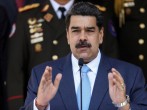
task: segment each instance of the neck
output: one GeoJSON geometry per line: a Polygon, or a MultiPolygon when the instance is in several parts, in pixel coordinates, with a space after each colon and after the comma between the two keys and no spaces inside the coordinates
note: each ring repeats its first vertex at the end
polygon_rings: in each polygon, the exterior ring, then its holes
{"type": "Polygon", "coordinates": [[[61,5],[64,5],[70,1],[68,0],[54,0],[61,5]]]}

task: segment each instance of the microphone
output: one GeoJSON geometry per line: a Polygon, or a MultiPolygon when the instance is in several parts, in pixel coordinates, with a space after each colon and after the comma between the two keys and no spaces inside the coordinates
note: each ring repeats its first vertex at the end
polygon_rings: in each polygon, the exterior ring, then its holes
{"type": "Polygon", "coordinates": [[[79,58],[78,64],[80,68],[80,92],[81,104],[80,103],[81,109],[79,110],[82,110],[82,75],[81,70],[84,63],[84,62],[83,58],[79,58]]]}
{"type": "Polygon", "coordinates": [[[83,66],[84,62],[83,58],[79,58],[78,64],[80,68],[83,66]]]}

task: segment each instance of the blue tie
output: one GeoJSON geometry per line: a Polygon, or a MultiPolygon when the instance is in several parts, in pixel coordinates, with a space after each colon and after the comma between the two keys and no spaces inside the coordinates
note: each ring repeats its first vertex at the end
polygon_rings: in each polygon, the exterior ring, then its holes
{"type": "MultiPolygon", "coordinates": [[[[90,69],[87,65],[83,65],[83,66],[81,70],[82,76],[82,110],[88,110],[90,102],[91,96],[91,88],[89,79],[87,73],[89,73],[87,72],[91,70],[90,69]]],[[[80,108],[81,104],[81,100],[80,97],[81,99],[80,94],[80,85],[79,85],[77,93],[77,97],[79,110],[80,110],[81,106],[80,108]]]]}

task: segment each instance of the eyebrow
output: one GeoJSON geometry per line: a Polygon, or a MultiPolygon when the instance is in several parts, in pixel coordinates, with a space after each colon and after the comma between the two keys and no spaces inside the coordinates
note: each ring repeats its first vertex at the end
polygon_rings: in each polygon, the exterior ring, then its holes
{"type": "MultiPolygon", "coordinates": [[[[72,29],[77,29],[81,28],[77,26],[73,26],[73,27],[70,28],[72,29]]],[[[95,29],[95,27],[91,26],[93,27],[85,27],[85,29],[95,29]]]]}
{"type": "Polygon", "coordinates": [[[95,27],[86,27],[86,29],[91,29],[89,30],[94,29],[95,29],[95,27]]]}
{"type": "Polygon", "coordinates": [[[72,29],[79,29],[81,27],[74,26],[72,27],[70,28],[72,29]]]}

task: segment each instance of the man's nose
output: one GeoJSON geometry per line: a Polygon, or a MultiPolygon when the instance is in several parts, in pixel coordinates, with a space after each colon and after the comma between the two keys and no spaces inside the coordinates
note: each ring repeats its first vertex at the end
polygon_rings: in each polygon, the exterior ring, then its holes
{"type": "Polygon", "coordinates": [[[87,35],[86,35],[85,31],[82,31],[80,35],[80,40],[86,40],[87,39],[87,35]]]}

